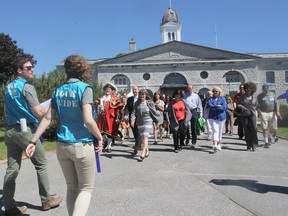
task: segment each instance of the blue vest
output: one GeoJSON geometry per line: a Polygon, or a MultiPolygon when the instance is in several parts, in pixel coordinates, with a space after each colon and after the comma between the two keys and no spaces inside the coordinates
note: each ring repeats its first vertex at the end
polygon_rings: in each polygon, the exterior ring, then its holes
{"type": "Polygon", "coordinates": [[[59,119],[59,123],[58,127],[57,134],[58,141],[63,142],[92,142],[93,140],[92,134],[89,131],[83,120],[82,105],[82,100],[83,94],[86,88],[92,86],[80,81],[70,83],[66,83],[56,88],[52,96],[52,100],[54,108],[58,115],[59,119]]]}
{"type": "Polygon", "coordinates": [[[5,91],[4,97],[5,103],[5,108],[7,116],[7,123],[9,126],[13,125],[20,124],[20,119],[22,118],[26,118],[27,125],[29,123],[37,124],[38,123],[38,119],[33,113],[29,107],[23,95],[23,91],[24,85],[28,82],[24,79],[19,78],[17,79],[16,79],[6,86],[5,91]]]}

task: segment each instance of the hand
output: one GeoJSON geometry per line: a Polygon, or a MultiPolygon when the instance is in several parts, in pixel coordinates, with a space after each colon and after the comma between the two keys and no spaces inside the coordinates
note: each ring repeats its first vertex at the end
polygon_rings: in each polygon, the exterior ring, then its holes
{"type": "Polygon", "coordinates": [[[281,112],[276,112],[276,114],[280,121],[281,119],[282,121],[282,117],[280,113],[281,112]]]}
{"type": "Polygon", "coordinates": [[[25,151],[26,155],[28,158],[28,159],[32,159],[31,158],[33,155],[35,151],[35,147],[36,148],[34,144],[28,144],[28,146],[27,146],[25,151]]]}
{"type": "Polygon", "coordinates": [[[103,141],[98,141],[98,144],[95,148],[95,152],[98,152],[99,154],[99,156],[102,152],[103,147],[102,142],[103,141]]]}

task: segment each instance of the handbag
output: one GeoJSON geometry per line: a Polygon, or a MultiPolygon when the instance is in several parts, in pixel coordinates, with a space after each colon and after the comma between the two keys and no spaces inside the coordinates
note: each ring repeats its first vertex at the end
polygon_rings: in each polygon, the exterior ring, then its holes
{"type": "Polygon", "coordinates": [[[203,119],[204,118],[198,118],[196,127],[198,131],[200,131],[204,132],[205,130],[205,123],[203,119]]]}
{"type": "Polygon", "coordinates": [[[243,110],[241,108],[237,106],[234,110],[233,112],[235,116],[243,116],[243,110]]]}

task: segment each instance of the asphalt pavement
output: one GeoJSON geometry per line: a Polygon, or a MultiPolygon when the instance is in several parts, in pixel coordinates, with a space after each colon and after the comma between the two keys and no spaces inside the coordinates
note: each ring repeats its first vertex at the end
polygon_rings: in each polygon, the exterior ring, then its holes
{"type": "MultiPolygon", "coordinates": [[[[103,216],[143,216],[173,216],[177,215],[210,216],[246,216],[250,215],[269,216],[283,216],[288,215],[288,171],[287,167],[288,161],[288,140],[280,139],[268,149],[258,147],[255,152],[246,152],[245,140],[239,140],[237,135],[223,135],[222,151],[213,154],[212,141],[205,140],[205,134],[199,136],[196,148],[192,149],[190,144],[178,153],[174,153],[171,139],[166,139],[154,146],[153,139],[149,140],[150,156],[141,162],[139,155],[133,156],[133,139],[126,139],[123,145],[117,142],[111,153],[104,153],[100,156],[101,166],[101,173],[96,173],[94,192],[87,215],[92,216],[96,215],[103,216]]],[[[28,209],[26,215],[41,216],[68,215],[65,201],[57,208],[44,212],[40,211],[41,205],[37,186],[36,173],[32,164],[28,159],[24,159],[20,173],[17,179],[17,185],[15,198],[20,205],[26,205],[28,209]]],[[[55,153],[47,153],[51,186],[51,192],[56,193],[65,197],[66,189],[65,181],[55,153]]],[[[4,160],[0,164],[0,197],[2,194],[2,188],[6,165],[4,160]]],[[[260,144],[264,144],[262,135],[258,134],[260,144]]],[[[4,215],[2,201],[0,215],[4,215]]]]}

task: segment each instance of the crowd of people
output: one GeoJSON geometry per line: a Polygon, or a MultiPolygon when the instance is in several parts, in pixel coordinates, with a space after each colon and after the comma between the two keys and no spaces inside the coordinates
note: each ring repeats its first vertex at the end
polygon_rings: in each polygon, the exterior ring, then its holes
{"type": "Polygon", "coordinates": [[[262,92],[256,96],[256,84],[252,82],[243,83],[239,87],[239,91],[232,100],[231,95],[223,95],[223,90],[217,86],[208,91],[205,96],[201,97],[193,91],[193,85],[188,83],[186,91],[182,89],[175,89],[172,95],[164,95],[157,91],[152,97],[146,89],[139,89],[137,85],[132,87],[132,96],[128,97],[127,93],[118,94],[116,86],[108,82],[103,87],[104,95],[95,102],[92,87],[85,82],[90,78],[90,68],[83,57],[78,55],[69,55],[64,62],[64,66],[67,77],[67,81],[55,89],[49,106],[44,106],[39,103],[35,89],[28,81],[33,79],[34,60],[29,56],[18,57],[14,63],[16,79],[7,85],[4,96],[7,121],[7,126],[4,137],[7,148],[7,170],[4,178],[3,195],[3,201],[6,215],[18,215],[27,211],[27,206],[19,206],[14,199],[16,180],[21,167],[22,152],[24,151],[35,167],[37,174],[40,199],[43,212],[61,205],[63,197],[51,195],[47,168],[47,162],[43,146],[41,136],[54,118],[58,118],[56,154],[67,184],[66,204],[69,215],[85,215],[88,209],[94,185],[95,167],[95,157],[105,149],[108,153],[112,152],[112,147],[118,137],[123,145],[125,139],[133,136],[135,142],[133,147],[135,156],[141,150],[140,161],[150,156],[148,141],[149,137],[153,136],[154,144],[162,142],[164,137],[173,140],[174,153],[179,153],[184,145],[188,145],[191,140],[191,148],[194,149],[197,143],[197,138],[204,128],[200,123],[204,123],[208,141],[212,140],[212,147],[214,152],[221,151],[222,133],[234,136],[234,126],[237,125],[239,139],[245,138],[248,152],[254,152],[259,145],[257,134],[257,118],[260,118],[265,143],[264,147],[269,148],[272,142],[277,142],[276,130],[277,126],[277,119],[281,119],[279,108],[275,95],[271,92],[266,84],[262,86],[262,92]],[[25,119],[25,127],[23,127],[23,119],[25,119]],[[43,118],[39,124],[39,118],[43,118]]]}
{"type": "MultiPolygon", "coordinates": [[[[147,145],[149,136],[153,136],[155,145],[163,141],[163,137],[173,140],[174,150],[177,154],[181,149],[191,141],[191,148],[195,148],[197,142],[197,138],[201,132],[199,124],[205,121],[205,133],[208,141],[212,140],[212,147],[214,152],[222,151],[221,144],[223,133],[234,137],[234,127],[238,126],[237,134],[240,140],[245,139],[247,151],[254,151],[259,145],[257,134],[257,119],[260,120],[265,142],[264,147],[269,148],[272,142],[277,142],[278,139],[276,135],[277,119],[281,117],[279,110],[279,105],[273,93],[269,91],[269,86],[265,84],[262,87],[263,92],[257,96],[254,95],[256,91],[256,84],[252,82],[240,84],[238,93],[232,99],[232,95],[223,95],[222,89],[217,86],[208,91],[204,97],[200,97],[197,93],[193,92],[193,85],[188,83],[186,91],[182,89],[176,89],[172,95],[162,94],[158,91],[153,94],[153,98],[149,95],[147,91],[141,90],[136,86],[133,87],[133,95],[127,99],[127,94],[118,97],[123,100],[122,112],[122,118],[117,120],[117,116],[115,115],[115,121],[121,122],[125,121],[129,123],[125,128],[131,128],[135,139],[134,154],[137,154],[139,149],[143,149],[144,153],[140,157],[142,162],[147,156],[149,151],[147,145]],[[141,99],[145,94],[145,100],[141,99]],[[141,92],[141,97],[138,93],[141,92]]],[[[123,144],[124,136],[123,133],[121,141],[123,144]]]]}

